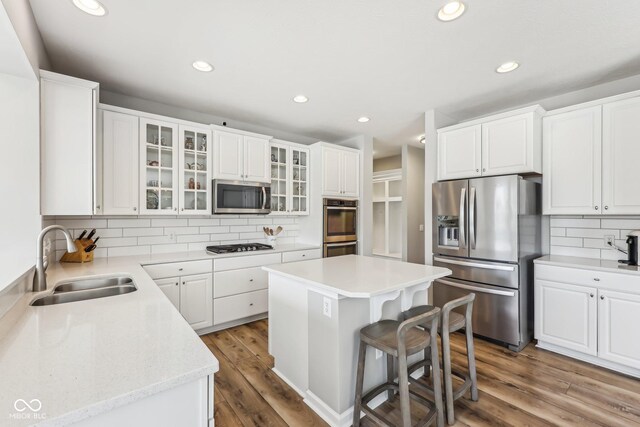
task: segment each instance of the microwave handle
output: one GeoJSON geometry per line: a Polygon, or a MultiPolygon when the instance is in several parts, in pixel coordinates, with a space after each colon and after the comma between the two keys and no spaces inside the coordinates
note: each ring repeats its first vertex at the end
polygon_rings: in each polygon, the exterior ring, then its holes
{"type": "Polygon", "coordinates": [[[329,206],[325,206],[325,209],[330,210],[357,210],[357,207],[339,207],[329,206]]]}
{"type": "Polygon", "coordinates": [[[262,189],[262,205],[261,209],[263,210],[265,209],[266,201],[266,187],[263,186],[262,189]]]}
{"type": "Polygon", "coordinates": [[[352,246],[357,245],[357,242],[355,240],[354,242],[340,243],[334,243],[324,244],[328,247],[335,247],[352,246]]]}

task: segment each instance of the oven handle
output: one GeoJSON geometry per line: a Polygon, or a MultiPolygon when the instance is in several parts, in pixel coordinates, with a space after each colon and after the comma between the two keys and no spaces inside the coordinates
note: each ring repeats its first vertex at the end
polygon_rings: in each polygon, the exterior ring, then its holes
{"type": "Polygon", "coordinates": [[[357,210],[357,207],[339,207],[329,206],[325,206],[325,209],[328,210],[357,210]]]}
{"type": "Polygon", "coordinates": [[[263,210],[265,209],[266,201],[266,189],[263,185],[262,187],[262,199],[263,197],[262,205],[261,209],[263,210]]]}
{"type": "Polygon", "coordinates": [[[346,246],[357,245],[357,241],[352,241],[354,242],[340,243],[329,243],[325,244],[325,246],[330,247],[337,247],[346,246]]]}
{"type": "Polygon", "coordinates": [[[450,264],[465,266],[470,267],[475,267],[484,269],[506,271],[511,271],[511,272],[515,271],[515,267],[513,266],[494,265],[469,262],[453,260],[446,259],[438,257],[433,257],[434,261],[450,264]]]}
{"type": "Polygon", "coordinates": [[[448,280],[441,279],[437,279],[437,282],[442,283],[449,286],[460,288],[476,292],[484,293],[488,294],[504,296],[513,297],[515,296],[515,292],[509,291],[503,291],[484,288],[462,284],[462,283],[453,282],[448,280]]]}

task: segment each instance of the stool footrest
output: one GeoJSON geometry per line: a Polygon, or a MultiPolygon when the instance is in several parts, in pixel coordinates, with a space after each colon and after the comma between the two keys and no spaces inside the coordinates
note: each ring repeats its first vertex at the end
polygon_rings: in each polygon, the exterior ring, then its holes
{"type": "MultiPolygon", "coordinates": [[[[387,382],[376,387],[365,394],[362,398],[362,406],[361,410],[368,416],[372,418],[377,424],[383,425],[389,427],[396,427],[396,423],[389,420],[383,416],[373,408],[372,408],[367,404],[381,393],[390,390],[399,391],[399,387],[397,383],[387,382]]],[[[410,398],[420,403],[428,409],[426,416],[419,421],[414,427],[422,427],[430,424],[435,418],[437,414],[435,404],[410,389],[409,394],[410,398]]]]}
{"type": "MultiPolygon", "coordinates": [[[[418,386],[422,390],[426,392],[431,396],[433,396],[433,389],[425,384],[419,382],[411,377],[411,374],[422,367],[431,367],[430,359],[424,359],[414,363],[408,367],[409,380],[411,384],[418,386]]],[[[465,395],[468,390],[470,390],[472,383],[470,376],[462,372],[452,368],[451,374],[464,381],[464,384],[458,388],[453,393],[453,400],[456,400],[465,395]]]]}

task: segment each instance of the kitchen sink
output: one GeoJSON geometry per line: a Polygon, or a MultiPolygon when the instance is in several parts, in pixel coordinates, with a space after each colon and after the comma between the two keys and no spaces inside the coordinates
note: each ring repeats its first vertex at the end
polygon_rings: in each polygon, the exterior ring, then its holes
{"type": "Polygon", "coordinates": [[[83,279],[61,283],[55,286],[53,290],[54,294],[57,293],[71,292],[83,290],[96,289],[103,288],[126,285],[133,285],[133,280],[129,277],[124,276],[120,277],[107,277],[83,279]]]}
{"type": "Polygon", "coordinates": [[[119,285],[108,287],[101,287],[97,288],[80,290],[49,294],[38,298],[31,302],[30,306],[42,306],[62,304],[72,302],[88,300],[113,296],[127,294],[137,290],[136,286],[132,282],[128,284],[119,285]]]}

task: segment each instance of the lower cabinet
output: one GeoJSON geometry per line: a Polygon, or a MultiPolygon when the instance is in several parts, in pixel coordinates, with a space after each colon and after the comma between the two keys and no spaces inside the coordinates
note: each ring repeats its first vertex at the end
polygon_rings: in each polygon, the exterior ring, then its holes
{"type": "Polygon", "coordinates": [[[591,356],[588,361],[640,377],[640,335],[633,332],[635,325],[640,324],[640,276],[625,274],[542,265],[535,265],[535,337],[542,348],[553,346],[555,351],[568,350],[568,355],[577,357],[581,354],[591,356]]]}
{"type": "Polygon", "coordinates": [[[257,291],[244,293],[226,297],[214,299],[214,325],[218,325],[244,318],[266,313],[268,310],[268,290],[265,289],[257,291]]]}
{"type": "Polygon", "coordinates": [[[155,281],[160,289],[167,297],[174,306],[180,311],[180,277],[175,277],[173,278],[159,279],[155,281]]]}

